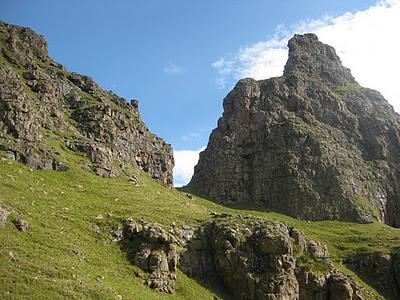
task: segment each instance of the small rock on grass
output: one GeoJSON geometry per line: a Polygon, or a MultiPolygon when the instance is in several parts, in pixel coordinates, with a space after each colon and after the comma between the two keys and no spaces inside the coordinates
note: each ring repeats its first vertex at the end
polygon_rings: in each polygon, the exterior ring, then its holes
{"type": "Polygon", "coordinates": [[[140,184],[139,183],[139,179],[135,176],[131,176],[133,177],[129,178],[129,182],[134,185],[140,184]]]}
{"type": "Polygon", "coordinates": [[[29,229],[29,225],[27,221],[22,219],[14,219],[13,222],[16,228],[20,231],[24,232],[28,230],[29,229]]]}
{"type": "Polygon", "coordinates": [[[9,212],[4,208],[0,206],[0,228],[4,228],[5,225],[7,221],[8,215],[9,217],[10,212],[9,212]]]}

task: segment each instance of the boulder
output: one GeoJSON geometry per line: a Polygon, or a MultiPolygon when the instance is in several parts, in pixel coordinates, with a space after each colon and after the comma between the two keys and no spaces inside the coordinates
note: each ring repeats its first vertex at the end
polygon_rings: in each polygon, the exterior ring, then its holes
{"type": "Polygon", "coordinates": [[[21,219],[18,218],[13,220],[13,223],[18,230],[24,232],[29,230],[29,225],[27,221],[22,219],[21,219]]]}

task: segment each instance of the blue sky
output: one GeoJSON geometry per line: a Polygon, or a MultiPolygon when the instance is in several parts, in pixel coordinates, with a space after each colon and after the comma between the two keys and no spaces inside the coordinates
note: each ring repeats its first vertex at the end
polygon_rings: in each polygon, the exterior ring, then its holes
{"type": "Polygon", "coordinates": [[[48,39],[50,55],[70,70],[91,76],[105,89],[110,89],[126,99],[139,98],[139,107],[142,117],[152,131],[165,139],[177,150],[196,150],[206,145],[210,131],[214,128],[222,110],[222,99],[240,76],[269,77],[269,71],[281,68],[284,51],[276,66],[257,63],[263,56],[251,56],[260,43],[283,39],[298,29],[316,29],[309,26],[310,22],[331,18],[368,10],[379,2],[366,0],[329,1],[307,0],[268,1],[254,0],[185,1],[181,0],[159,1],[54,1],[0,0],[0,19],[31,28],[48,39]]]}

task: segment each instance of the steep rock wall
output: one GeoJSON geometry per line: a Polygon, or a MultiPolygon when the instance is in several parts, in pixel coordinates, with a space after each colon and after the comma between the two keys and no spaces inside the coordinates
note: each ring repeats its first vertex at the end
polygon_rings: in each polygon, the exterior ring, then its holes
{"type": "Polygon", "coordinates": [[[258,81],[249,78],[240,80],[223,101],[224,112],[218,123],[218,127],[212,131],[207,148],[200,154],[200,158],[188,187],[192,190],[208,196],[218,202],[237,202],[264,203],[267,208],[300,218],[313,220],[332,219],[362,222],[370,222],[375,219],[396,227],[400,226],[400,117],[382,96],[376,91],[359,86],[347,68],[343,67],[333,48],[320,42],[314,34],[294,35],[289,42],[289,57],[282,77],[258,81]]]}

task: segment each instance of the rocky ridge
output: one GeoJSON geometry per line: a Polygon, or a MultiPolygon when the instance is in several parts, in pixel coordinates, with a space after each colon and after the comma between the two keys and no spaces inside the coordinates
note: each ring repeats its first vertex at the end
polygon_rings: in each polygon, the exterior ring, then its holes
{"type": "Polygon", "coordinates": [[[90,164],[82,164],[82,167],[104,177],[114,177],[124,173],[130,176],[138,169],[143,170],[164,185],[172,186],[173,156],[171,146],[150,132],[140,118],[137,100],[132,100],[130,104],[124,99],[109,91],[103,91],[91,77],[67,71],[63,66],[48,57],[47,44],[44,38],[36,34],[30,29],[0,22],[0,148],[11,158],[27,164],[33,169],[51,169],[59,171],[68,171],[68,163],[59,152],[69,150],[82,153],[89,158],[90,164]]]}
{"type": "Polygon", "coordinates": [[[218,123],[218,127],[212,131],[207,148],[201,154],[188,188],[221,203],[232,202],[262,203],[269,209],[303,219],[314,220],[333,219],[365,223],[375,220],[400,228],[400,117],[378,92],[359,86],[348,69],[343,67],[333,48],[320,42],[314,34],[294,35],[288,44],[289,54],[283,76],[259,81],[249,78],[240,80],[223,101],[224,112],[218,123]]]}

